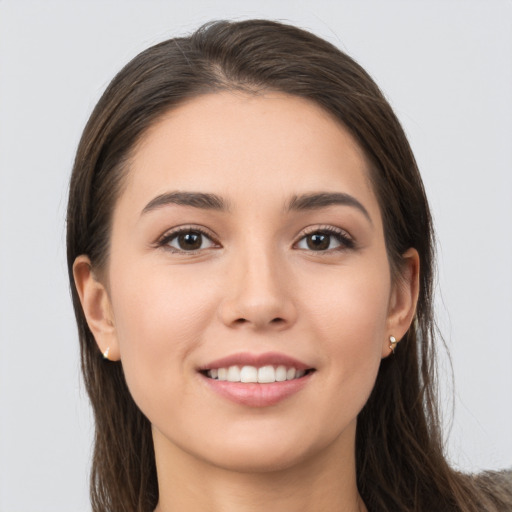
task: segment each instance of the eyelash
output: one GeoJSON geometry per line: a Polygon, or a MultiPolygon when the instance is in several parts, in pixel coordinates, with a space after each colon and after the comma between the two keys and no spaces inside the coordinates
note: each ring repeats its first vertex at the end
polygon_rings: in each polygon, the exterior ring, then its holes
{"type": "Polygon", "coordinates": [[[354,249],[356,245],[354,240],[345,230],[331,226],[322,226],[318,227],[314,227],[308,228],[302,233],[300,239],[293,245],[295,246],[303,240],[312,235],[326,235],[335,238],[340,245],[335,248],[325,250],[315,251],[311,249],[310,252],[323,253],[328,253],[337,252],[349,249],[354,249]]]}
{"type": "Polygon", "coordinates": [[[207,249],[188,250],[178,249],[170,246],[169,243],[181,235],[188,234],[199,234],[212,242],[216,246],[220,246],[213,236],[210,232],[198,226],[190,226],[184,226],[178,227],[166,233],[157,241],[156,245],[165,249],[173,253],[184,254],[182,253],[193,255],[205,250],[207,249]]]}
{"type": "MultiPolygon", "coordinates": [[[[339,244],[339,246],[335,248],[323,250],[316,250],[310,249],[309,252],[322,253],[332,253],[355,248],[355,241],[345,230],[331,226],[321,226],[319,227],[312,227],[303,232],[298,240],[292,245],[295,247],[302,241],[308,237],[314,235],[325,235],[329,237],[334,237],[339,244]]],[[[166,233],[157,241],[156,246],[161,247],[174,253],[183,254],[188,254],[192,255],[211,248],[191,250],[178,249],[169,245],[171,241],[184,234],[199,234],[207,239],[215,246],[219,247],[220,243],[214,238],[210,232],[198,226],[190,226],[178,227],[166,233]]],[[[307,251],[309,249],[300,249],[307,251]]]]}

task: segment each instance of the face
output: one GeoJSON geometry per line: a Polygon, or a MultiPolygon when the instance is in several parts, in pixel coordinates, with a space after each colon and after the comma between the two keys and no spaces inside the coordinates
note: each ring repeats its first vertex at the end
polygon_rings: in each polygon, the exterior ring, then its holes
{"type": "Polygon", "coordinates": [[[89,321],[101,350],[110,347],[110,359],[120,359],[135,402],[152,423],[157,454],[165,450],[224,468],[259,471],[286,467],[313,459],[328,450],[339,455],[353,453],[356,418],[373,388],[381,358],[389,353],[389,336],[401,337],[407,327],[411,292],[392,284],[379,208],[369,178],[369,171],[364,155],[347,131],[319,107],[305,100],[273,92],[256,96],[226,92],[201,96],[173,110],[149,130],[133,156],[124,188],[114,210],[110,256],[104,295],[96,293],[96,316],[108,326],[102,330],[89,321]]]}

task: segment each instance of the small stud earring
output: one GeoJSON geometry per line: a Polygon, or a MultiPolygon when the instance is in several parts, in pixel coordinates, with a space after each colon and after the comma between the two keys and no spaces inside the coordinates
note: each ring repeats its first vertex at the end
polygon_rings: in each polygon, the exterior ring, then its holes
{"type": "Polygon", "coordinates": [[[397,343],[398,343],[395,337],[391,335],[389,338],[390,344],[389,348],[390,348],[393,353],[394,353],[397,343]]]}
{"type": "Polygon", "coordinates": [[[104,359],[109,359],[109,355],[110,347],[106,347],[108,348],[104,351],[103,356],[104,359]]]}

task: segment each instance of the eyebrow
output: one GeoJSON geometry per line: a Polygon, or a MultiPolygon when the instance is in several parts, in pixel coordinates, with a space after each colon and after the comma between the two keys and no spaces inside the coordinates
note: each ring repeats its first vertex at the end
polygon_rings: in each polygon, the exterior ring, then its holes
{"type": "Polygon", "coordinates": [[[333,205],[340,205],[353,207],[359,210],[367,219],[372,224],[373,224],[372,220],[366,208],[354,197],[345,193],[335,193],[322,192],[318,193],[306,194],[298,196],[297,195],[293,196],[288,205],[288,211],[300,211],[315,210],[327,207],[333,205]]]}
{"type": "MultiPolygon", "coordinates": [[[[202,209],[220,211],[228,211],[228,206],[225,200],[216,194],[196,192],[185,192],[175,191],[159,195],[152,199],[144,208],[141,215],[171,204],[186,206],[202,209]]],[[[373,223],[367,210],[357,199],[350,195],[345,193],[337,193],[322,192],[300,195],[293,195],[287,206],[287,211],[302,211],[315,210],[334,205],[341,205],[354,207],[364,214],[364,215],[372,225],[373,223]]]]}
{"type": "Polygon", "coordinates": [[[171,204],[185,206],[189,206],[202,209],[221,211],[225,211],[228,209],[227,204],[220,196],[208,193],[192,192],[184,192],[176,191],[162,194],[157,196],[148,203],[143,209],[141,214],[144,214],[154,210],[171,204]]]}

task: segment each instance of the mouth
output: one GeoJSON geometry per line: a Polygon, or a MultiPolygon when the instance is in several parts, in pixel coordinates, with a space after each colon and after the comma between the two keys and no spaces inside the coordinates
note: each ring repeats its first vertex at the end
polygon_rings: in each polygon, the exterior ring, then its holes
{"type": "Polygon", "coordinates": [[[199,368],[198,371],[204,384],[212,391],[224,398],[239,405],[259,408],[275,405],[299,393],[313,381],[312,376],[316,369],[296,359],[280,353],[266,353],[262,354],[244,353],[239,353],[213,361],[199,368]]]}
{"type": "Polygon", "coordinates": [[[233,365],[223,367],[207,369],[199,371],[205,376],[210,379],[235,383],[251,383],[268,384],[296,380],[310,374],[315,371],[313,368],[299,369],[293,366],[279,365],[267,365],[258,367],[250,365],[238,366],[240,365],[233,365]]]}

